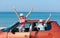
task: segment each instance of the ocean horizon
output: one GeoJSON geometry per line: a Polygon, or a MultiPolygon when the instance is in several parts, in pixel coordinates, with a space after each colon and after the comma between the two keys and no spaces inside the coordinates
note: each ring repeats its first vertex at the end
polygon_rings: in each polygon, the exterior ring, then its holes
{"type": "MultiPolygon", "coordinates": [[[[15,13],[13,12],[0,12],[0,27],[2,27],[6,26],[4,27],[9,26],[14,24],[19,21],[18,20],[18,19],[15,13]]],[[[50,12],[31,12],[31,13],[27,18],[28,20],[32,19],[37,20],[42,19],[46,20],[48,17],[50,13],[50,12]]],[[[51,11],[52,15],[50,19],[50,20],[54,20],[55,21],[60,25],[60,12],[52,12],[51,11]]],[[[26,16],[28,12],[18,12],[18,14],[22,13],[26,16]]]]}

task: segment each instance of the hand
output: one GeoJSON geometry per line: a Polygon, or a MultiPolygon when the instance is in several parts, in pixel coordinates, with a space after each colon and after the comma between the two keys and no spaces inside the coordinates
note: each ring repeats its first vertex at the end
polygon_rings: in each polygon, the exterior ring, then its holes
{"type": "Polygon", "coordinates": [[[51,16],[52,16],[51,12],[50,15],[51,16]]]}
{"type": "Polygon", "coordinates": [[[32,7],[31,9],[26,16],[26,18],[30,15],[33,9],[32,7]]]}
{"type": "Polygon", "coordinates": [[[19,19],[20,19],[17,11],[15,7],[14,6],[13,11],[14,11],[18,18],[19,19]]]}
{"type": "Polygon", "coordinates": [[[16,11],[16,8],[14,6],[13,10],[16,11]]]}

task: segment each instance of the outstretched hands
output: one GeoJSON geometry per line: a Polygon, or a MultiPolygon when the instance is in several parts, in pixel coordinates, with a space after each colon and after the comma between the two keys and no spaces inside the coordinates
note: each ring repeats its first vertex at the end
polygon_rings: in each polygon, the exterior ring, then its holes
{"type": "MultiPolygon", "coordinates": [[[[14,6],[13,10],[16,14],[19,19],[19,17],[18,12],[17,11],[15,7],[14,6]]],[[[31,9],[26,16],[26,18],[30,15],[33,9],[32,7],[31,9]]]]}
{"type": "Polygon", "coordinates": [[[52,16],[51,12],[50,14],[50,18],[52,16]]]}
{"type": "Polygon", "coordinates": [[[32,7],[31,9],[26,16],[26,18],[30,15],[33,9],[32,7]]]}
{"type": "Polygon", "coordinates": [[[51,12],[48,18],[45,22],[46,23],[49,21],[52,15],[51,12]]]}
{"type": "Polygon", "coordinates": [[[15,7],[14,6],[13,10],[18,18],[19,20],[19,16],[17,11],[15,7]]]}

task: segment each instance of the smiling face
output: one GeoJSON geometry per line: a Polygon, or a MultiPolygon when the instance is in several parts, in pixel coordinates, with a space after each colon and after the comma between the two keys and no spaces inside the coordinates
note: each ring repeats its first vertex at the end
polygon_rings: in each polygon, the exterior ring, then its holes
{"type": "Polygon", "coordinates": [[[41,25],[45,24],[43,22],[39,22],[40,26],[41,25]]]}
{"type": "Polygon", "coordinates": [[[21,16],[18,18],[23,19],[24,16],[21,16]]]}
{"type": "Polygon", "coordinates": [[[43,25],[43,20],[41,19],[37,22],[41,25],[43,25]]]}

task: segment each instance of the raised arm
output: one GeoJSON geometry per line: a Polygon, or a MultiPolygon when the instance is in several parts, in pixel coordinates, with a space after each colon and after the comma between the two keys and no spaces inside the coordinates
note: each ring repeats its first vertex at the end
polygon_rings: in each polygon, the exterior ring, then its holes
{"type": "Polygon", "coordinates": [[[13,8],[13,10],[18,18],[19,20],[19,16],[17,10],[16,12],[16,8],[13,8]]]}
{"type": "Polygon", "coordinates": [[[28,13],[26,16],[26,18],[29,16],[33,9],[33,7],[28,13]]]}
{"type": "Polygon", "coordinates": [[[45,22],[46,24],[50,19],[52,14],[50,12],[50,14],[48,18],[45,22]]]}

